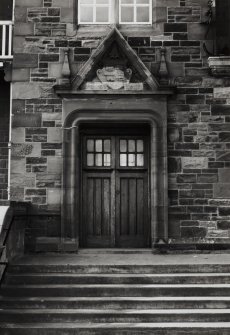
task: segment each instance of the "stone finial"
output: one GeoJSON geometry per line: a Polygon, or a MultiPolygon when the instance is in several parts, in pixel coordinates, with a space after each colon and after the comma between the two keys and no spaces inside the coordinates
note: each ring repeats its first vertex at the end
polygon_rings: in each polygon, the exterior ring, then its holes
{"type": "Polygon", "coordinates": [[[59,78],[57,82],[58,85],[70,86],[71,76],[71,50],[68,48],[63,48],[61,51],[61,56],[60,69],[59,78]]]}
{"type": "Polygon", "coordinates": [[[69,50],[70,49],[66,48],[64,49],[63,50],[64,54],[64,58],[63,63],[62,70],[61,74],[63,79],[69,79],[70,77],[71,72],[70,74],[69,56],[69,50]]]}
{"type": "Polygon", "coordinates": [[[160,84],[164,85],[168,85],[169,83],[169,74],[166,61],[166,50],[165,48],[161,48],[160,51],[160,61],[158,70],[157,74],[159,79],[160,84]]]}

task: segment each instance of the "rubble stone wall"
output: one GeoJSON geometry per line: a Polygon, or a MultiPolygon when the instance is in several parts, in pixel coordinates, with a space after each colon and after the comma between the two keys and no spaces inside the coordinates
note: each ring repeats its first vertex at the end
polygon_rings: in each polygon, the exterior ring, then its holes
{"type": "Polygon", "coordinates": [[[9,151],[8,147],[9,137],[9,121],[10,99],[10,84],[4,81],[4,77],[5,75],[3,69],[0,73],[0,89],[1,93],[0,98],[0,200],[4,201],[8,199],[8,155],[9,151]]]}
{"type": "MultiPolygon", "coordinates": [[[[165,47],[167,51],[167,62],[171,80],[177,85],[177,94],[170,98],[168,106],[168,156],[169,178],[169,234],[171,239],[175,241],[220,242],[229,242],[230,220],[230,78],[214,78],[210,74],[207,62],[208,57],[203,48],[204,39],[208,49],[212,51],[213,43],[212,36],[205,37],[208,27],[200,23],[206,19],[207,0],[154,0],[153,27],[146,29],[121,27],[121,31],[135,51],[152,72],[156,75],[160,59],[160,48],[165,47]]],[[[34,213],[47,213],[49,219],[39,216],[32,220],[28,232],[28,237],[32,232],[40,236],[58,236],[60,227],[61,179],[62,165],[62,100],[56,96],[52,87],[61,76],[65,47],[72,48],[74,55],[74,61],[79,69],[107,33],[110,27],[98,27],[94,30],[76,26],[76,5],[73,0],[16,0],[14,40],[13,91],[13,110],[12,139],[13,143],[11,177],[11,200],[24,200],[33,202],[34,213]]]]}

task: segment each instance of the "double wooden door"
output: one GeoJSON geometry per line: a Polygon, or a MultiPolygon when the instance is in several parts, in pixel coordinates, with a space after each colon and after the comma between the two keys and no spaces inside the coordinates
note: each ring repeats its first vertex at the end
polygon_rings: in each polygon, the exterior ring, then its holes
{"type": "Polygon", "coordinates": [[[82,211],[81,220],[80,243],[81,247],[121,247],[125,248],[148,247],[150,240],[149,207],[149,195],[148,150],[148,137],[143,135],[132,135],[126,136],[118,135],[110,136],[84,135],[82,138],[82,211]]]}

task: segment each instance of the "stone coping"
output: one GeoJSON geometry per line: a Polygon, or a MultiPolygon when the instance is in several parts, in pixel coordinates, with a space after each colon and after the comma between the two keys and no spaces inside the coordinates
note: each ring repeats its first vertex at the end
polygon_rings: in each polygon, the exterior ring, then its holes
{"type": "Polygon", "coordinates": [[[159,255],[153,254],[150,249],[131,249],[133,253],[125,253],[125,251],[130,249],[120,249],[120,253],[111,253],[112,249],[79,249],[78,254],[60,254],[54,253],[34,254],[30,254],[23,256],[16,261],[14,261],[14,264],[37,265],[89,265],[194,265],[203,265],[207,264],[230,265],[230,254],[195,254],[159,255]]]}

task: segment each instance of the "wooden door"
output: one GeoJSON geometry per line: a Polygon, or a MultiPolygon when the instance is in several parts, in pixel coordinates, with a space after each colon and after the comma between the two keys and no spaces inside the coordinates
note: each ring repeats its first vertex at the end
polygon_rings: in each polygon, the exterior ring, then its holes
{"type": "Polygon", "coordinates": [[[150,236],[148,184],[148,138],[144,136],[121,136],[117,135],[111,136],[97,136],[87,135],[83,137],[82,146],[83,157],[82,208],[81,240],[80,245],[84,247],[149,247],[150,236]]]}

